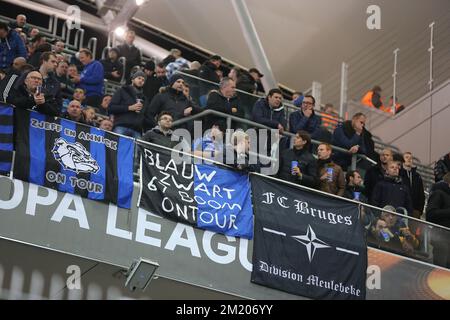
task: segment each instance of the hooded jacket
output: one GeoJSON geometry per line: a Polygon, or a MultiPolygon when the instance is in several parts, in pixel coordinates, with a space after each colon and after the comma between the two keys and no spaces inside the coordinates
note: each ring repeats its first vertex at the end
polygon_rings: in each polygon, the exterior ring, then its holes
{"type": "Polygon", "coordinates": [[[23,42],[21,38],[18,33],[14,30],[9,30],[5,38],[0,38],[0,69],[6,69],[10,67],[13,62],[14,58],[20,57],[27,58],[27,51],[23,42]]]}
{"type": "Polygon", "coordinates": [[[284,107],[282,104],[277,109],[273,109],[269,104],[267,98],[262,98],[257,101],[253,107],[252,114],[252,120],[256,122],[267,126],[271,128],[277,129],[279,124],[280,124],[286,129],[287,124],[286,119],[284,107]]]}

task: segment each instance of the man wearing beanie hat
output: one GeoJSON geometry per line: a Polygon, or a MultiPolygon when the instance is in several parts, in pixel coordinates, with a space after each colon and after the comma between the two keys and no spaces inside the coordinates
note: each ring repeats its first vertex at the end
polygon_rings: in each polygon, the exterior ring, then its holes
{"type": "Polygon", "coordinates": [[[145,63],[145,64],[143,69],[145,74],[147,77],[143,88],[143,92],[145,96],[147,101],[151,102],[151,101],[155,95],[159,92],[159,88],[163,86],[163,82],[161,78],[157,77],[155,70],[156,66],[154,60],[150,60],[145,63]]]}
{"type": "Polygon", "coordinates": [[[184,81],[182,76],[178,74],[174,74],[169,81],[169,85],[164,93],[159,93],[151,100],[153,101],[147,103],[144,114],[144,129],[149,130],[156,125],[155,116],[164,111],[170,112],[173,117],[173,121],[189,116],[201,111],[198,107],[192,105],[183,93],[184,85],[184,81]]]}
{"type": "Polygon", "coordinates": [[[135,138],[140,138],[142,134],[143,114],[143,109],[145,101],[145,97],[143,93],[143,88],[146,77],[145,73],[139,70],[131,75],[131,85],[124,86],[115,92],[111,100],[109,107],[109,112],[114,115],[114,125],[113,132],[135,138]]]}
{"type": "Polygon", "coordinates": [[[100,62],[102,63],[104,70],[104,78],[105,78],[112,81],[119,82],[120,82],[122,77],[123,71],[123,67],[122,63],[119,62],[119,50],[116,48],[110,48],[108,54],[108,58],[104,59],[103,58],[100,62]]]}

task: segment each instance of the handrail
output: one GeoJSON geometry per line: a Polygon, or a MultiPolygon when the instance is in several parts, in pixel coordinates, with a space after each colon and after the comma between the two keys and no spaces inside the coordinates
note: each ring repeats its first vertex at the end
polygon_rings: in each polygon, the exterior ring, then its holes
{"type": "Polygon", "coordinates": [[[120,82],[121,85],[125,85],[126,83],[126,77],[125,79],[126,73],[126,57],[124,56],[121,57],[117,60],[122,63],[122,76],[120,82]]]}
{"type": "MultiPolygon", "coordinates": [[[[246,119],[245,119],[232,115],[227,114],[214,110],[209,109],[195,115],[184,118],[173,122],[173,126],[175,127],[180,125],[194,120],[200,118],[210,115],[215,115],[227,119],[227,126],[231,123],[230,119],[231,120],[249,125],[260,128],[265,129],[273,129],[269,127],[246,119]]],[[[359,154],[351,154],[348,150],[332,145],[332,149],[340,152],[352,155],[352,158],[361,158],[368,161],[372,164],[377,164],[376,161],[369,158],[365,155],[359,154]]],[[[295,134],[288,132],[284,132],[283,135],[291,137],[295,137],[295,134]]],[[[317,145],[321,143],[320,141],[312,139],[311,142],[317,145]]],[[[352,169],[354,171],[353,164],[356,169],[356,161],[352,160],[352,169]]],[[[230,129],[229,127],[226,129],[230,129]]]]}
{"type": "Polygon", "coordinates": [[[84,29],[81,28],[76,31],[75,36],[74,45],[76,50],[77,50],[81,49],[84,41],[84,33],[85,33],[84,29]],[[81,35],[81,36],[78,35],[82,34],[81,35]]]}
{"type": "MultiPolygon", "coordinates": [[[[331,198],[338,199],[347,203],[351,203],[359,206],[369,208],[375,210],[373,213],[384,212],[391,214],[407,221],[414,221],[427,228],[424,231],[430,231],[434,228],[441,230],[447,233],[450,232],[450,228],[427,221],[405,215],[398,212],[392,211],[387,208],[382,208],[378,207],[352,199],[346,198],[319,190],[297,184],[274,177],[255,172],[249,172],[249,175],[253,175],[258,176],[286,185],[301,189],[307,192],[310,192],[331,198]]],[[[213,159],[207,158],[190,153],[183,152],[183,151],[158,145],[140,139],[136,139],[112,132],[109,133],[132,140],[136,143],[140,143],[145,145],[149,145],[168,150],[172,150],[176,152],[185,154],[192,158],[202,159],[207,163],[213,163],[225,167],[229,167],[226,163],[218,162],[213,159]]],[[[416,251],[419,256],[412,257],[414,260],[423,261],[420,257],[420,249],[416,251]]],[[[139,185],[142,190],[142,179],[139,180],[139,185]]],[[[384,248],[382,244],[379,249],[388,250],[390,248],[384,248]]],[[[373,218],[378,219],[377,214],[373,218]]],[[[90,125],[84,124],[86,126],[91,127],[90,125]]],[[[213,109],[208,111],[214,111],[213,109]]],[[[74,121],[68,120],[66,120],[72,122],[74,121]]],[[[138,155],[134,155],[135,158],[138,155]]]]}
{"type": "Polygon", "coordinates": [[[112,48],[108,46],[105,46],[102,51],[101,55],[101,59],[103,60],[106,59],[107,56],[106,56],[109,51],[112,48]]]}
{"type": "Polygon", "coordinates": [[[87,48],[89,48],[91,50],[93,57],[94,61],[96,57],[97,43],[97,38],[95,37],[91,37],[88,41],[87,48]]]}
{"type": "MultiPolygon", "coordinates": [[[[431,226],[443,229],[450,231],[450,228],[443,226],[427,221],[412,217],[396,212],[386,209],[378,207],[365,203],[357,201],[353,199],[344,198],[344,197],[332,194],[319,190],[302,185],[297,184],[274,177],[255,172],[251,172],[248,174],[259,176],[276,181],[279,183],[286,184],[302,189],[306,191],[317,193],[325,196],[335,198],[340,200],[367,207],[373,209],[391,213],[391,214],[405,218],[423,223],[431,226]]],[[[139,139],[133,139],[141,143],[154,146],[163,149],[167,150],[172,151],[190,156],[194,158],[198,158],[204,160],[208,162],[212,162],[229,167],[225,164],[220,162],[215,161],[212,159],[206,158],[189,153],[183,152],[179,150],[159,145],[139,139]]],[[[213,109],[208,111],[214,111],[213,109]]],[[[172,123],[175,125],[176,122],[172,123]]]]}
{"type": "MultiPolygon", "coordinates": [[[[185,73],[181,70],[182,71],[178,70],[174,72],[177,73],[183,76],[190,78],[219,87],[219,83],[213,82],[193,75],[185,73]]],[[[291,109],[295,111],[297,111],[301,110],[301,108],[294,105],[293,105],[291,101],[283,99],[283,104],[286,108],[287,109],[291,109]]],[[[330,114],[323,113],[317,110],[315,110],[315,112],[318,116],[325,117],[332,119],[337,119],[341,123],[343,119],[338,116],[334,117],[329,115],[330,114]]],[[[263,95],[259,95],[250,93],[239,89],[235,89],[236,92],[249,96],[251,96],[257,98],[265,98],[265,96],[263,95]]]]}

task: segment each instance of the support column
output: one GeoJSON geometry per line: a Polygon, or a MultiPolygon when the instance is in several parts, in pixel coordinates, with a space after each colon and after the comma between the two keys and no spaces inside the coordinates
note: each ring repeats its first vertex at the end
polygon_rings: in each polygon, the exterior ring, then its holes
{"type": "Polygon", "coordinates": [[[264,76],[261,80],[264,86],[265,90],[278,87],[277,81],[276,81],[271,68],[263,47],[258,35],[247,6],[244,0],[232,0],[231,2],[236,13],[243,34],[252,56],[255,66],[264,76]]]}

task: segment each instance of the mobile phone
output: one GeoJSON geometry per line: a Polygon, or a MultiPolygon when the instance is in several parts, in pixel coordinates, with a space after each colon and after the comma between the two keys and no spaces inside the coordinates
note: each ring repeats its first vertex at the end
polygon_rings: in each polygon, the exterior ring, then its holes
{"type": "Polygon", "coordinates": [[[38,95],[42,93],[42,86],[37,86],[36,89],[36,95],[38,95]]]}

